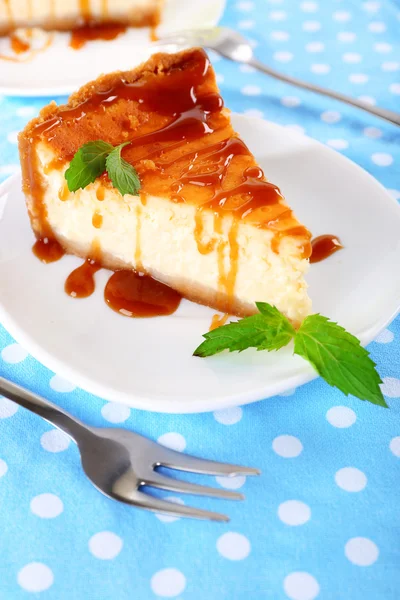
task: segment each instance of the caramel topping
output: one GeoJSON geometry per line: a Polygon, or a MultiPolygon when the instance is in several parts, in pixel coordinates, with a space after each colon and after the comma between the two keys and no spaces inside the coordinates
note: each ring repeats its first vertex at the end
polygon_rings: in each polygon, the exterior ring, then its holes
{"type": "Polygon", "coordinates": [[[328,234],[319,236],[312,240],[311,244],[312,248],[312,251],[310,259],[310,263],[314,263],[319,262],[327,258],[339,250],[343,249],[343,246],[337,236],[328,234]]]}
{"type": "Polygon", "coordinates": [[[181,297],[176,291],[148,276],[134,271],[128,271],[122,270],[114,273],[110,278],[106,286],[104,293],[105,300],[109,307],[120,314],[130,317],[149,317],[169,315],[176,311],[180,303],[181,297]]]}
{"type": "Polygon", "coordinates": [[[92,223],[93,227],[97,228],[97,229],[101,228],[103,222],[103,218],[102,214],[97,211],[95,211],[92,218],[92,223]]]}
{"type": "Polygon", "coordinates": [[[79,5],[82,21],[87,22],[91,19],[92,13],[91,15],[90,0],[79,0],[79,5]]]}
{"type": "Polygon", "coordinates": [[[68,295],[75,298],[85,298],[89,296],[94,292],[95,288],[94,274],[102,267],[92,259],[88,258],[82,265],[70,273],[65,283],[65,290],[68,295]]]}
{"type": "Polygon", "coordinates": [[[68,200],[70,193],[68,187],[67,182],[64,182],[64,183],[61,187],[58,193],[58,196],[61,201],[65,201],[68,200]]]}
{"type": "Polygon", "coordinates": [[[226,324],[226,322],[229,318],[229,314],[220,315],[218,314],[214,314],[209,328],[209,331],[211,331],[226,324]]]}
{"type": "Polygon", "coordinates": [[[10,44],[12,49],[15,54],[20,54],[28,51],[31,47],[29,42],[27,41],[22,40],[17,34],[13,33],[11,34],[10,35],[10,44]]]}
{"type": "Polygon", "coordinates": [[[75,50],[78,50],[91,41],[99,40],[108,41],[116,39],[117,37],[126,32],[126,26],[117,23],[91,24],[90,23],[81,26],[75,29],[71,33],[71,38],[69,44],[69,46],[75,50]]]}

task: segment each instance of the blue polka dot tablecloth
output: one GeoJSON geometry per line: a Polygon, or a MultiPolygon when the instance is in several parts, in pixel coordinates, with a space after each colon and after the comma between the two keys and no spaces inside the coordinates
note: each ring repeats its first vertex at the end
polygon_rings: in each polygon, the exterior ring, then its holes
{"type": "MultiPolygon", "coordinates": [[[[262,468],[262,478],[216,478],[214,485],[245,492],[246,502],[238,503],[179,496],[177,501],[229,513],[232,522],[222,525],[154,515],[115,502],[100,495],[82,475],[77,448],[59,431],[5,399],[0,397],[0,600],[24,600],[31,597],[46,600],[150,600],[160,598],[188,600],[398,600],[400,584],[400,323],[399,317],[368,346],[383,378],[383,392],[391,410],[384,410],[339,393],[320,380],[257,404],[199,415],[157,415],[109,403],[87,393],[42,366],[0,326],[0,374],[38,392],[94,426],[119,424],[188,453],[262,468]]],[[[287,73],[364,99],[368,103],[400,111],[400,6],[397,0],[366,1],[358,0],[245,0],[228,2],[222,22],[249,36],[259,58],[287,73]]],[[[373,174],[399,201],[400,197],[400,130],[395,126],[351,108],[273,80],[250,69],[212,56],[225,103],[234,111],[261,116],[315,138],[341,152],[373,174]]],[[[18,170],[16,134],[48,99],[4,98],[0,98],[0,180],[18,170]]],[[[209,481],[195,476],[192,480],[209,481]]]]}

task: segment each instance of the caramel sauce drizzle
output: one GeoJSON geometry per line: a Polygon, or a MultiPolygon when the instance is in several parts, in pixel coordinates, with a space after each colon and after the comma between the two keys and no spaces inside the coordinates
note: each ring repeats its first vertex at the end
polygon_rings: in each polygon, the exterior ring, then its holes
{"type": "Polygon", "coordinates": [[[117,23],[101,23],[97,24],[87,23],[73,30],[72,29],[69,46],[75,50],[79,50],[89,42],[97,40],[110,41],[115,39],[127,31],[127,27],[117,23]]]}
{"type": "Polygon", "coordinates": [[[100,229],[102,226],[103,222],[103,218],[102,214],[98,211],[95,211],[92,217],[92,224],[94,228],[100,229]]]}
{"type": "Polygon", "coordinates": [[[218,314],[214,314],[209,328],[209,331],[211,331],[226,324],[227,321],[229,317],[229,314],[220,315],[218,314]]]}
{"type": "MultiPolygon", "coordinates": [[[[43,184],[34,169],[35,159],[34,146],[40,140],[46,140],[64,160],[69,160],[81,144],[97,137],[105,113],[118,114],[118,109],[123,113],[117,127],[108,131],[105,124],[104,139],[114,145],[121,142],[121,131],[129,131],[129,113],[135,115],[130,144],[122,150],[124,158],[136,167],[141,178],[141,199],[145,204],[146,196],[159,193],[176,201],[194,204],[197,208],[195,236],[200,252],[205,253],[217,250],[220,294],[226,299],[228,309],[234,293],[239,253],[237,238],[238,222],[242,221],[271,230],[274,235],[273,248],[278,251],[281,238],[290,235],[298,237],[305,257],[310,255],[310,233],[295,221],[289,208],[283,203],[279,188],[265,180],[262,170],[254,164],[254,159],[247,147],[233,132],[221,98],[215,91],[213,80],[207,77],[210,67],[206,53],[194,50],[190,66],[172,68],[159,75],[151,75],[130,83],[122,77],[108,89],[98,90],[80,105],[60,109],[56,116],[36,126],[32,133],[32,143],[27,150],[25,172],[29,173],[29,193],[35,200],[33,209],[47,235],[50,235],[43,199],[43,184]],[[204,243],[202,213],[206,208],[214,212],[214,234],[211,243],[204,243]],[[225,224],[229,224],[232,217],[227,242],[220,239],[225,224]],[[70,135],[79,127],[79,135],[70,135]],[[150,113],[154,122],[147,121],[150,113]]],[[[137,248],[135,252],[137,259],[140,255],[137,248]]]]}
{"type": "Polygon", "coordinates": [[[79,5],[81,17],[84,22],[87,22],[91,20],[92,14],[90,4],[90,0],[79,0],[79,5]]]}
{"type": "Polygon", "coordinates": [[[44,263],[48,264],[59,260],[64,256],[65,252],[57,240],[49,238],[43,237],[45,238],[38,239],[33,246],[32,250],[36,257],[44,263]]]}
{"type": "Polygon", "coordinates": [[[341,242],[337,236],[329,234],[319,236],[312,240],[311,244],[312,248],[312,253],[310,259],[310,263],[314,263],[319,262],[327,258],[339,250],[343,249],[341,242]]]}

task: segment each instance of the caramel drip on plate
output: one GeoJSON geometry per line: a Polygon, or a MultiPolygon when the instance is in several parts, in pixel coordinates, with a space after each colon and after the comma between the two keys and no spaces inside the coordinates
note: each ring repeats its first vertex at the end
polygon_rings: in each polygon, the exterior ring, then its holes
{"type": "Polygon", "coordinates": [[[52,34],[48,34],[42,46],[35,48],[32,47],[32,29],[25,29],[29,40],[23,40],[16,33],[11,33],[9,37],[11,49],[13,51],[13,55],[0,54],[0,60],[11,62],[20,63],[30,62],[34,57],[48,49],[51,45],[54,38],[52,34]]]}
{"type": "Polygon", "coordinates": [[[312,240],[311,244],[312,248],[312,253],[310,259],[310,263],[314,263],[319,262],[327,258],[339,250],[343,249],[343,246],[337,236],[329,234],[319,236],[312,240]]]}
{"type": "Polygon", "coordinates": [[[101,269],[101,249],[97,240],[94,240],[92,246],[90,255],[80,267],[71,272],[67,279],[66,278],[64,289],[67,294],[74,298],[85,298],[91,296],[95,289],[95,283],[94,276],[97,271],[101,269]]]}
{"type": "Polygon", "coordinates": [[[65,252],[57,240],[45,237],[36,241],[32,248],[33,252],[38,259],[47,264],[54,262],[60,259],[64,256],[65,252]]]}
{"type": "Polygon", "coordinates": [[[109,279],[104,292],[104,297],[106,302],[109,307],[120,314],[130,317],[149,317],[170,315],[176,311],[180,304],[181,298],[178,292],[158,281],[146,275],[130,270],[124,270],[120,271],[116,271],[109,279]]]}
{"type": "Polygon", "coordinates": [[[88,23],[90,24],[85,24],[80,27],[76,28],[71,32],[71,36],[69,46],[75,50],[79,49],[86,45],[88,42],[97,40],[110,41],[115,39],[122,34],[126,32],[126,26],[115,23],[116,24],[108,23],[94,24],[88,23]]]}
{"type": "Polygon", "coordinates": [[[226,324],[226,322],[229,318],[229,314],[220,315],[218,314],[214,314],[209,328],[209,331],[211,331],[226,324]]]}
{"type": "Polygon", "coordinates": [[[29,42],[24,40],[20,37],[14,33],[11,33],[9,37],[10,41],[10,45],[12,50],[15,54],[20,54],[28,51],[31,47],[29,42]]]}
{"type": "MultiPolygon", "coordinates": [[[[238,223],[242,221],[273,232],[273,249],[278,252],[281,239],[288,235],[298,236],[306,258],[310,255],[310,233],[295,220],[290,209],[283,202],[279,189],[267,181],[247,147],[233,132],[221,97],[216,91],[207,56],[203,51],[194,49],[182,65],[178,63],[169,68],[158,71],[157,60],[153,59],[153,67],[132,82],[125,79],[123,74],[108,85],[104,85],[79,104],[59,110],[54,117],[37,125],[31,133],[32,144],[27,149],[27,162],[34,161],[31,157],[37,140],[47,141],[55,151],[66,160],[70,160],[78,148],[86,141],[97,139],[100,130],[104,140],[114,145],[130,139],[130,144],[123,149],[123,158],[135,166],[141,180],[141,197],[144,204],[148,195],[168,197],[174,201],[195,205],[197,213],[194,233],[199,250],[205,253],[214,249],[217,255],[219,287],[228,304],[234,293],[239,251],[237,240],[238,223]],[[204,235],[204,222],[201,218],[202,210],[211,210],[215,215],[210,250],[204,235]],[[228,241],[222,239],[222,230],[227,230],[229,225],[228,241]]],[[[34,194],[35,212],[40,213],[44,192],[34,194]]],[[[28,188],[40,188],[41,184],[30,181],[28,188]]],[[[31,171],[31,179],[36,175],[31,171]]]]}

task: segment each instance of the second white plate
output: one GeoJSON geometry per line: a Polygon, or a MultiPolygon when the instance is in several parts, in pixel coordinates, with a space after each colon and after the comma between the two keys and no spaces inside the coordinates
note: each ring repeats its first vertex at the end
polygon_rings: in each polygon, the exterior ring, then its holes
{"type": "MultiPolygon", "coordinates": [[[[185,413],[207,411],[250,402],[278,394],[312,379],[316,375],[304,360],[293,356],[290,347],[275,353],[248,351],[238,354],[225,354],[207,359],[193,358],[192,353],[208,329],[214,311],[184,300],[175,315],[150,319],[129,319],[116,314],[107,307],[103,299],[103,289],[109,274],[104,270],[96,274],[97,291],[87,300],[74,300],[64,293],[64,282],[68,274],[83,261],[70,255],[55,263],[45,266],[33,256],[31,249],[34,240],[27,217],[20,179],[18,174],[0,187],[0,320],[15,338],[43,364],[94,394],[138,408],[156,411],[185,413]]],[[[290,205],[315,236],[326,233],[338,234],[345,248],[325,261],[312,265],[308,277],[314,310],[337,321],[360,338],[363,344],[370,342],[396,314],[400,305],[400,280],[398,273],[400,246],[400,208],[383,187],[365,171],[339,154],[315,141],[259,119],[233,115],[234,126],[255,154],[267,177],[280,186],[290,205]]]]}
{"type": "MultiPolygon", "coordinates": [[[[101,74],[117,70],[128,70],[146,60],[153,52],[150,45],[150,28],[130,28],[126,33],[111,41],[93,41],[77,51],[69,47],[70,33],[59,32],[54,35],[43,31],[43,40],[40,45],[44,45],[49,35],[53,35],[52,42],[47,49],[34,55],[31,60],[24,62],[10,62],[0,59],[0,94],[23,96],[52,96],[70,94],[84,84],[96,78],[101,74]]],[[[203,27],[211,27],[217,24],[222,15],[225,5],[225,0],[165,0],[165,5],[160,26],[156,29],[159,35],[181,30],[203,27]]],[[[10,54],[8,37],[0,38],[0,54],[10,54]]]]}

